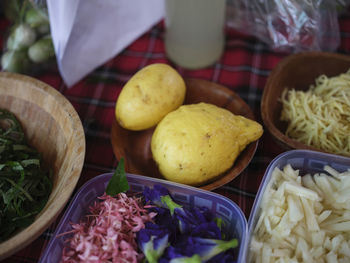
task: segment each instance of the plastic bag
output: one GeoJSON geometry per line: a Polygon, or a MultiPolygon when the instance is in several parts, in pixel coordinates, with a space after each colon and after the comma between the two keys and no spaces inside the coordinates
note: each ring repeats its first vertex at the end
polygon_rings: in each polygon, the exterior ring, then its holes
{"type": "Polygon", "coordinates": [[[7,37],[4,42],[3,52],[1,56],[1,70],[6,71],[34,75],[35,73],[47,68],[55,62],[55,54],[53,44],[51,37],[49,19],[45,5],[34,4],[34,2],[27,0],[12,0],[3,2],[4,8],[4,13],[6,16],[12,23],[8,31],[7,37]]]}
{"type": "Polygon", "coordinates": [[[306,51],[335,51],[340,43],[340,35],[338,23],[338,15],[337,8],[346,6],[348,1],[344,0],[334,1],[336,0],[228,0],[227,25],[241,32],[255,36],[267,44],[273,49],[279,51],[297,52],[306,51]]]}

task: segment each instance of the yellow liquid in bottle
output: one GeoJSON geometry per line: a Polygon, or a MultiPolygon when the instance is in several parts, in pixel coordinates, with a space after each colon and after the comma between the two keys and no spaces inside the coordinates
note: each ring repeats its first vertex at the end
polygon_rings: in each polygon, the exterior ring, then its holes
{"type": "Polygon", "coordinates": [[[213,64],[219,59],[224,49],[224,31],[226,0],[166,0],[166,14],[165,23],[166,27],[165,40],[165,45],[167,56],[176,64],[185,68],[192,69],[204,68],[213,64]]]}

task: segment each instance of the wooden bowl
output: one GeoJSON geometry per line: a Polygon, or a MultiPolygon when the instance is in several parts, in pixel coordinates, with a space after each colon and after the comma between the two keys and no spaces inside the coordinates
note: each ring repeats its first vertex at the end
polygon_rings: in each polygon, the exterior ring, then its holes
{"type": "MultiPolygon", "coordinates": [[[[132,131],[123,129],[115,120],[112,125],[111,136],[111,140],[115,156],[119,161],[123,156],[125,160],[125,168],[127,172],[146,176],[164,179],[160,173],[152,157],[150,146],[152,136],[154,128],[142,131],[132,131]]],[[[187,90],[184,104],[192,104],[202,102],[210,103],[226,109],[236,114],[254,120],[254,115],[249,107],[237,94],[223,86],[205,80],[195,79],[185,79],[187,90]]],[[[239,175],[246,167],[254,156],[257,147],[258,141],[255,141],[247,146],[246,148],[239,156],[232,167],[213,181],[199,187],[206,190],[212,190],[221,186],[229,182],[239,175]]]]}
{"type": "Polygon", "coordinates": [[[29,144],[43,154],[44,164],[50,166],[54,172],[53,185],[53,190],[45,207],[37,216],[33,224],[22,230],[6,241],[0,243],[0,259],[4,259],[24,247],[30,243],[46,230],[64,208],[72,193],[80,176],[83,165],[85,153],[85,137],[83,128],[78,115],[71,104],[63,95],[53,88],[42,82],[27,76],[12,73],[0,72],[0,107],[8,110],[14,113],[21,123],[25,132],[27,141],[29,144]]]}
{"type": "Polygon", "coordinates": [[[267,129],[276,140],[277,143],[287,150],[294,149],[308,149],[322,152],[322,151],[313,147],[304,144],[286,136],[285,133],[287,126],[286,122],[280,121],[280,117],[282,108],[282,104],[279,99],[281,97],[282,91],[286,88],[300,90],[305,90],[309,89],[310,85],[315,83],[315,79],[319,76],[323,74],[329,77],[336,76],[347,71],[350,67],[350,57],[348,56],[334,53],[318,52],[308,52],[291,55],[282,60],[272,71],[268,78],[267,82],[264,88],[261,105],[261,112],[263,121],[267,129]]]}

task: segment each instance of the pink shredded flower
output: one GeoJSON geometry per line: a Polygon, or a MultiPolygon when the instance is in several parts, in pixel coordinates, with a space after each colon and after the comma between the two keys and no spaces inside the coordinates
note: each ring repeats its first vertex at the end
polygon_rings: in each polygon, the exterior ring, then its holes
{"type": "Polygon", "coordinates": [[[113,197],[105,194],[100,197],[101,202],[95,202],[93,206],[89,208],[90,215],[87,216],[85,221],[83,221],[78,224],[72,224],[72,230],[62,235],[74,234],[64,242],[67,243],[63,250],[60,262],[69,263],[85,262],[86,263],[100,263],[104,262],[119,263],[137,263],[143,258],[143,254],[137,251],[136,232],[145,227],[145,222],[151,221],[156,215],[156,213],[148,213],[142,203],[140,198],[134,197],[128,197],[125,193],[121,193],[113,197]]]}

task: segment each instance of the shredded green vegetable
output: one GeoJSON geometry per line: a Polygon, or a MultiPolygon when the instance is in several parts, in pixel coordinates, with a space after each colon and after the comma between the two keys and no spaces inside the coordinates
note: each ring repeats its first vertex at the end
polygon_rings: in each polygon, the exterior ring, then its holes
{"type": "Polygon", "coordinates": [[[9,238],[19,230],[29,225],[34,221],[35,217],[44,207],[48,199],[52,189],[52,173],[43,169],[42,164],[42,155],[35,149],[26,142],[25,135],[21,125],[13,113],[0,108],[0,242],[9,238]]]}

